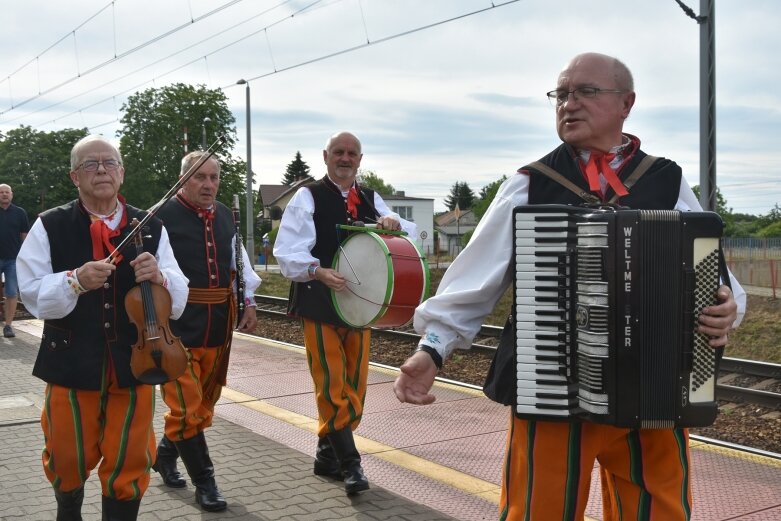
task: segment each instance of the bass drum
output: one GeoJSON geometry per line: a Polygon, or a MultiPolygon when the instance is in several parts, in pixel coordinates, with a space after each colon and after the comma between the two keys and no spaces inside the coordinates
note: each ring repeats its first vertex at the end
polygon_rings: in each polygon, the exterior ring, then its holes
{"type": "Polygon", "coordinates": [[[352,327],[361,328],[370,326],[383,327],[401,327],[411,322],[416,307],[428,296],[430,281],[427,261],[413,241],[404,235],[367,231],[352,232],[343,242],[334,259],[332,267],[346,278],[347,284],[345,289],[339,292],[331,290],[332,300],[337,313],[343,321],[352,327]]]}

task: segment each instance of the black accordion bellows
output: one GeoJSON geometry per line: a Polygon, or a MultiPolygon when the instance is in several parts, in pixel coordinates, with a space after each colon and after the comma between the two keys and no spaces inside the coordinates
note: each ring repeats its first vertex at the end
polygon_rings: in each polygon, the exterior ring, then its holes
{"type": "Polygon", "coordinates": [[[537,205],[518,207],[514,212],[515,273],[513,323],[515,328],[517,375],[517,416],[541,419],[581,419],[628,428],[663,428],[711,425],[717,413],[715,390],[719,352],[707,346],[708,339],[695,331],[700,309],[714,303],[719,281],[719,254],[723,223],[716,213],[537,205]]]}

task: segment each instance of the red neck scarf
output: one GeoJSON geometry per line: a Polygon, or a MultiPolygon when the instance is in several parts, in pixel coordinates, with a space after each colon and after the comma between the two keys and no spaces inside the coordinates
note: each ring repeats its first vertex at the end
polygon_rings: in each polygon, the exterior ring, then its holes
{"type": "Polygon", "coordinates": [[[600,171],[609,185],[619,197],[628,195],[628,191],[618,178],[615,172],[609,164],[616,156],[612,153],[604,154],[600,152],[592,151],[590,154],[589,159],[585,167],[585,172],[589,185],[590,191],[594,192],[601,193],[601,188],[599,180],[600,171]]]}
{"type": "MultiPolygon", "coordinates": [[[[109,240],[120,235],[120,230],[126,226],[127,222],[127,211],[124,210],[119,225],[116,230],[111,230],[106,224],[103,219],[93,215],[90,216],[93,220],[90,226],[90,234],[92,243],[93,255],[93,260],[102,260],[108,257],[109,254],[115,251],[115,247],[109,240]]],[[[115,257],[115,264],[118,264],[122,259],[122,255],[120,254],[115,257]]],[[[122,205],[122,202],[117,203],[122,205]]]]}
{"type": "Polygon", "coordinates": [[[358,207],[360,204],[360,198],[357,191],[355,184],[349,191],[346,201],[347,210],[354,220],[358,218],[358,207]]]}

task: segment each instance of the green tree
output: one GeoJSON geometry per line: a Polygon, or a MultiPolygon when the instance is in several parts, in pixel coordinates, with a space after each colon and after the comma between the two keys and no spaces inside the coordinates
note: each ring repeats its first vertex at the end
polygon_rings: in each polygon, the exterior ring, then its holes
{"type": "Polygon", "coordinates": [[[384,182],[375,172],[368,170],[365,171],[359,170],[357,181],[359,185],[369,188],[382,195],[392,195],[396,192],[393,186],[384,182]]]}
{"type": "Polygon", "coordinates": [[[767,238],[774,237],[781,237],[781,221],[776,221],[770,224],[759,230],[756,234],[757,237],[767,238]]]}
{"type": "Polygon", "coordinates": [[[757,223],[758,227],[763,228],[771,225],[781,221],[781,209],[777,202],[772,209],[766,214],[761,214],[757,219],[757,223]]]}
{"type": "MultiPolygon", "coordinates": [[[[205,118],[210,118],[209,128],[215,136],[224,136],[224,143],[215,151],[221,162],[221,186],[217,199],[231,207],[233,194],[239,194],[241,202],[245,200],[245,163],[232,158],[231,151],[235,143],[235,120],[227,105],[226,98],[221,90],[179,83],[159,88],[151,88],[131,95],[120,109],[124,114],[121,119],[122,128],[118,132],[126,173],[122,192],[129,203],[141,208],[149,208],[165,195],[178,180],[182,157],[186,154],[183,138],[186,129],[189,136],[200,136],[201,125],[205,118]]],[[[187,151],[202,149],[200,138],[187,143],[187,151]]]]}
{"type": "MultiPolygon", "coordinates": [[[[722,194],[719,187],[716,188],[716,206],[715,211],[722,219],[725,225],[724,236],[729,237],[735,236],[736,229],[736,222],[731,208],[728,208],[726,199],[722,194]]],[[[692,189],[699,200],[700,194],[700,186],[696,185],[692,187],[692,189]]]]}
{"type": "Polygon", "coordinates": [[[314,179],[309,173],[311,168],[302,159],[301,152],[297,150],[294,160],[288,164],[282,182],[283,185],[290,186],[298,180],[303,178],[310,179],[314,179]]]}
{"type": "Polygon", "coordinates": [[[88,134],[86,129],[67,129],[51,132],[37,131],[28,126],[21,126],[0,136],[0,172],[2,172],[2,181],[12,187],[14,195],[13,203],[25,210],[32,221],[43,210],[58,206],[76,198],[78,193],[69,176],[70,168],[70,150],[77,141],[88,134]]]}
{"type": "Polygon", "coordinates": [[[460,210],[466,210],[471,208],[475,200],[475,194],[466,182],[458,182],[457,180],[451,188],[450,193],[444,202],[446,206],[449,210],[454,210],[457,204],[460,210]]]}
{"type": "Polygon", "coordinates": [[[506,174],[499,179],[483,187],[480,192],[479,197],[474,203],[471,209],[478,221],[480,220],[487,210],[502,183],[507,179],[506,174]]]}

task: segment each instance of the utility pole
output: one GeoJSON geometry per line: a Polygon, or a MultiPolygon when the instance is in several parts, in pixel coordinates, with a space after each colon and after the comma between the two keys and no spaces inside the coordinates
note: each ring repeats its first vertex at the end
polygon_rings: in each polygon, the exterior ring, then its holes
{"type": "Polygon", "coordinates": [[[701,0],[700,8],[702,13],[697,19],[700,26],[700,203],[704,210],[715,211],[717,207],[716,156],[716,125],[715,102],[715,31],[714,6],[715,0],[701,0]]]}
{"type": "Polygon", "coordinates": [[[251,121],[250,98],[250,85],[245,79],[239,79],[236,84],[246,84],[246,111],[247,151],[246,164],[247,168],[246,177],[246,246],[247,252],[254,265],[255,260],[254,253],[254,231],[252,177],[251,154],[251,121]]]}

